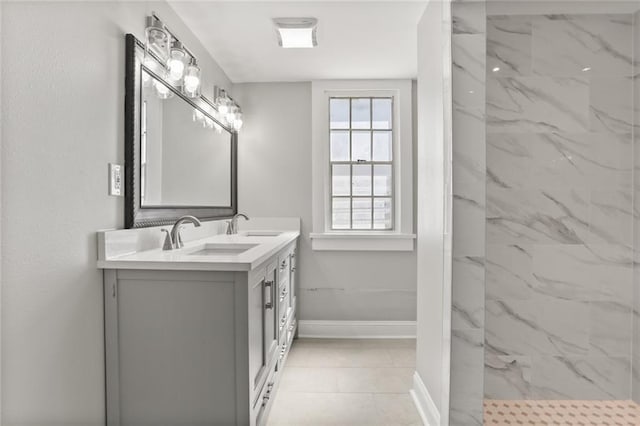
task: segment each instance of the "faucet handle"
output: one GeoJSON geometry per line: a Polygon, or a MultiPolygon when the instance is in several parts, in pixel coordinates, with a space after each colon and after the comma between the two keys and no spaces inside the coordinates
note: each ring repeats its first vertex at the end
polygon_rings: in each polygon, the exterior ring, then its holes
{"type": "Polygon", "coordinates": [[[226,234],[229,235],[233,234],[233,221],[231,220],[227,221],[226,222],[227,226],[226,230],[226,234]]]}
{"type": "Polygon", "coordinates": [[[168,251],[166,250],[171,250],[175,247],[174,246],[170,231],[166,229],[161,229],[161,231],[166,233],[166,234],[163,246],[163,250],[168,251]]]}

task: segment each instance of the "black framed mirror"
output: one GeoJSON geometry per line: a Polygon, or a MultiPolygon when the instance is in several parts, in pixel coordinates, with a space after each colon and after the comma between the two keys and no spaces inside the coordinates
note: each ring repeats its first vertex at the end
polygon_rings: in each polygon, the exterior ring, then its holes
{"type": "Polygon", "coordinates": [[[126,34],[125,121],[125,228],[136,228],[171,224],[183,215],[192,215],[203,221],[232,217],[237,211],[237,132],[216,119],[216,109],[213,103],[203,96],[191,98],[183,94],[180,88],[165,79],[165,65],[132,34],[126,34]]]}

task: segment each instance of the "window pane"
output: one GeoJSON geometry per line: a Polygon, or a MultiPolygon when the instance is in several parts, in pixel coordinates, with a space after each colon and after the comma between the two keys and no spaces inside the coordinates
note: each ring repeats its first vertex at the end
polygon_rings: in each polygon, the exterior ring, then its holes
{"type": "Polygon", "coordinates": [[[373,132],[373,161],[392,161],[392,131],[387,131],[379,132],[373,132]]]}
{"type": "Polygon", "coordinates": [[[391,165],[374,165],[374,195],[379,196],[392,196],[392,169],[391,165]]]}
{"type": "Polygon", "coordinates": [[[366,161],[371,161],[371,132],[367,131],[353,131],[352,134],[352,154],[351,161],[356,162],[359,160],[366,161]]]}
{"type": "Polygon", "coordinates": [[[370,98],[352,98],[352,120],[351,127],[354,129],[371,129],[371,117],[370,98]]]}
{"type": "Polygon", "coordinates": [[[331,157],[331,161],[350,161],[349,152],[349,131],[331,131],[330,136],[331,157]]]}
{"type": "Polygon", "coordinates": [[[371,165],[353,165],[352,190],[352,195],[357,196],[370,196],[372,188],[371,175],[371,165]]]}
{"type": "Polygon", "coordinates": [[[332,229],[350,229],[351,211],[350,198],[333,198],[332,203],[332,229]]]}
{"type": "Polygon", "coordinates": [[[392,129],[392,103],[391,99],[373,99],[372,102],[373,117],[372,124],[374,129],[392,129]]]}
{"type": "Polygon", "coordinates": [[[371,229],[372,227],[371,223],[372,217],[372,200],[369,198],[354,198],[353,201],[353,208],[352,229],[371,229]]]}
{"type": "Polygon", "coordinates": [[[330,98],[330,129],[349,129],[349,99],[335,98],[330,98]]]}
{"type": "Polygon", "coordinates": [[[351,179],[350,172],[351,165],[332,165],[332,195],[337,196],[350,196],[350,183],[351,179]]]}
{"type": "Polygon", "coordinates": [[[392,229],[392,203],[390,198],[374,198],[373,225],[374,229],[392,229]]]}

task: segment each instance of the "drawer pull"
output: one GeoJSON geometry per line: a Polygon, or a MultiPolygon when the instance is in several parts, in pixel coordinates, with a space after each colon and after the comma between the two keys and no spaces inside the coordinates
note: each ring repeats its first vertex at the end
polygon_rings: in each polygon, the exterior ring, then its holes
{"type": "Polygon", "coordinates": [[[272,309],[273,307],[273,287],[274,281],[265,281],[264,284],[265,290],[268,286],[269,290],[269,299],[265,304],[265,309],[272,309]]]}
{"type": "Polygon", "coordinates": [[[295,266],[291,268],[291,272],[295,272],[296,271],[296,267],[295,266]]]}

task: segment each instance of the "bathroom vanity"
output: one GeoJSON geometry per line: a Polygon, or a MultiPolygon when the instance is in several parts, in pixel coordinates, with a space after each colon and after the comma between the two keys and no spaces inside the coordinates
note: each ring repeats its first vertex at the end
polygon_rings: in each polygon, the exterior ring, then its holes
{"type": "Polygon", "coordinates": [[[107,425],[159,424],[220,425],[265,425],[279,381],[279,376],[296,331],[296,247],[299,231],[246,231],[236,235],[217,235],[188,242],[181,249],[168,251],[157,248],[148,250],[126,249],[138,245],[126,232],[152,232],[148,229],[99,232],[99,267],[104,269],[107,417],[107,425]]]}

